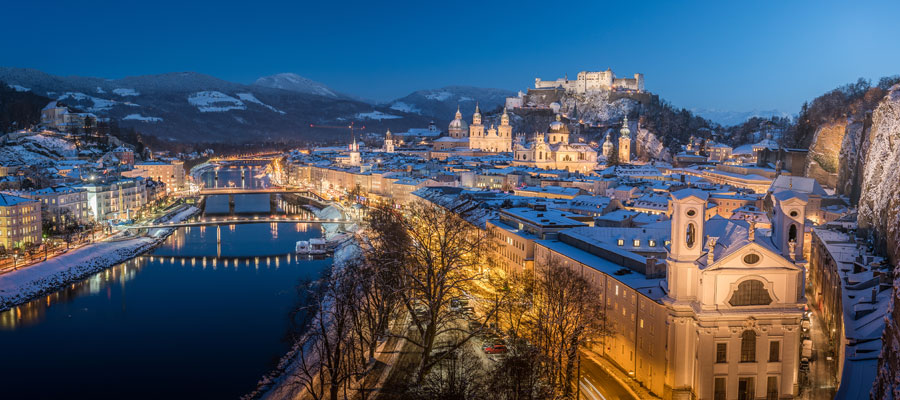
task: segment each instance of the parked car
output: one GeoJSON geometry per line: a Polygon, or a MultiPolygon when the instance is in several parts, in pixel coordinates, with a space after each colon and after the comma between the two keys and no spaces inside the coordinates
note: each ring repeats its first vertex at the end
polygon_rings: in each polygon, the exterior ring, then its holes
{"type": "Polygon", "coordinates": [[[499,344],[495,344],[484,349],[485,353],[490,354],[503,354],[507,352],[507,349],[505,345],[499,344]]]}

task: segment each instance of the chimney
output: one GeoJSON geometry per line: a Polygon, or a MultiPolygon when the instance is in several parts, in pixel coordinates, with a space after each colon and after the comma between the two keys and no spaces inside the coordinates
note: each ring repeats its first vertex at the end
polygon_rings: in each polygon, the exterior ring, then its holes
{"type": "Polygon", "coordinates": [[[748,232],[748,237],[750,242],[754,241],[755,235],[755,228],[756,222],[754,221],[750,221],[748,232]]]}
{"type": "Polygon", "coordinates": [[[878,293],[879,285],[876,284],[872,289],[872,297],[871,301],[873,304],[877,302],[877,295],[878,293]]]}
{"type": "Polygon", "coordinates": [[[656,261],[655,256],[651,256],[646,258],[646,261],[645,274],[648,278],[652,278],[656,277],[656,261]]]}
{"type": "Polygon", "coordinates": [[[712,265],[714,261],[714,252],[716,243],[718,238],[716,237],[709,236],[707,240],[707,246],[709,250],[707,254],[707,266],[712,265]]]}

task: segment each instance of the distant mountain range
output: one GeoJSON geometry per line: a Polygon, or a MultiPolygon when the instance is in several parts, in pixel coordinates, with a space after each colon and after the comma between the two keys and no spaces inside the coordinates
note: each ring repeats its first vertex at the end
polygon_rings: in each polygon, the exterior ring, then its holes
{"type": "Polygon", "coordinates": [[[417,114],[434,118],[441,121],[448,121],[453,119],[458,106],[465,116],[470,116],[474,111],[477,102],[483,112],[488,112],[503,106],[506,98],[516,95],[512,91],[501,89],[472,87],[466,86],[449,86],[444,88],[417,91],[406,96],[387,103],[391,109],[402,112],[417,114]]]}
{"type": "Polygon", "coordinates": [[[0,67],[0,80],[16,92],[29,92],[56,100],[79,110],[118,120],[120,125],[133,127],[140,132],[171,141],[240,142],[270,140],[297,140],[330,141],[339,136],[333,127],[349,125],[352,120],[370,132],[397,131],[426,127],[431,120],[436,120],[441,127],[452,119],[458,104],[468,115],[473,112],[476,100],[485,111],[499,107],[512,92],[506,90],[456,86],[415,92],[392,102],[377,104],[335,90],[322,83],[291,73],[283,73],[259,78],[252,85],[230,82],[197,72],[179,72],[112,79],[74,76],[62,77],[31,69],[0,67]]]}
{"type": "Polygon", "coordinates": [[[375,132],[383,132],[390,128],[395,131],[427,126],[430,117],[393,110],[386,106],[375,105],[351,99],[313,81],[282,74],[265,78],[253,85],[230,82],[196,72],[182,72],[111,79],[88,77],[61,77],[30,69],[0,67],[0,80],[16,91],[27,91],[53,99],[83,111],[119,120],[121,126],[132,126],[140,132],[171,141],[196,142],[200,141],[241,143],[249,141],[286,140],[330,141],[337,137],[335,129],[312,126],[346,126],[353,120],[375,132]],[[280,85],[286,88],[267,87],[280,85]]]}
{"type": "Polygon", "coordinates": [[[774,117],[789,117],[793,116],[789,113],[778,110],[763,110],[741,111],[729,111],[713,109],[703,109],[695,108],[689,110],[694,114],[723,126],[731,126],[740,124],[751,118],[756,117],[767,119],[774,117]]]}

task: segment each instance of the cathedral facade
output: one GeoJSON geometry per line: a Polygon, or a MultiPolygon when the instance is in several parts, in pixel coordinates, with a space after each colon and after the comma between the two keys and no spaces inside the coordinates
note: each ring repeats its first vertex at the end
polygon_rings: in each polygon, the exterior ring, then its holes
{"type": "Polygon", "coordinates": [[[548,132],[536,134],[530,142],[526,144],[519,142],[514,147],[514,158],[513,165],[535,167],[545,169],[555,169],[586,173],[592,171],[597,165],[597,151],[586,144],[569,142],[570,133],[567,126],[562,121],[558,113],[555,121],[551,123],[548,132]]]}
{"type": "Polygon", "coordinates": [[[673,399],[727,399],[790,398],[797,393],[801,324],[805,304],[803,267],[797,264],[803,244],[804,199],[802,194],[783,192],[775,201],[772,236],[756,235],[754,225],[745,221],[727,220],[720,217],[706,219],[707,193],[694,189],[685,189],[672,194],[671,245],[668,253],[666,280],[668,291],[662,302],[667,310],[667,338],[666,383],[673,399]]]}
{"type": "Polygon", "coordinates": [[[509,116],[505,107],[501,119],[501,125],[495,128],[493,125],[486,131],[482,121],[482,117],[477,104],[475,112],[473,116],[473,122],[469,127],[469,133],[468,144],[470,149],[476,149],[489,152],[512,152],[512,128],[509,122],[509,116]]]}

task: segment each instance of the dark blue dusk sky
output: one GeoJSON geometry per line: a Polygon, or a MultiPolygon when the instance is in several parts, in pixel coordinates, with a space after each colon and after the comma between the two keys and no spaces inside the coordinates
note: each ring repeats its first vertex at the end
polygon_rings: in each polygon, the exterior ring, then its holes
{"type": "Polygon", "coordinates": [[[772,1],[753,1],[563,2],[424,1],[398,2],[358,1],[296,1],[285,4],[263,1],[67,1],[63,2],[0,0],[0,65],[35,68],[57,75],[85,75],[111,78],[178,71],[195,71],[246,84],[261,76],[290,71],[324,83],[340,91],[378,100],[395,99],[415,90],[451,85],[468,85],[522,90],[533,85],[534,77],[552,79],[583,70],[604,70],[608,67],[621,76],[644,72],[646,88],[678,106],[727,110],[774,109],[796,112],[802,102],[859,77],[872,79],[900,73],[900,1],[772,1]]]}

